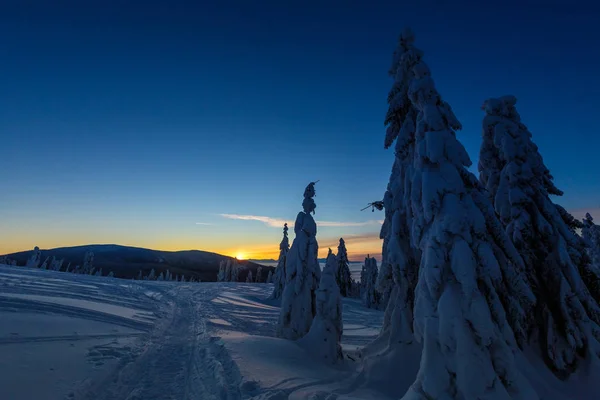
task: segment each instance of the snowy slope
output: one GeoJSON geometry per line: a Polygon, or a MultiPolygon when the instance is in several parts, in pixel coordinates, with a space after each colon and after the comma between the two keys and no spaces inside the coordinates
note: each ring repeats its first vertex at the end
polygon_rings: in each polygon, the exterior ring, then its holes
{"type": "MultiPolygon", "coordinates": [[[[244,399],[265,400],[298,399],[326,400],[359,399],[389,400],[401,397],[414,380],[418,367],[421,348],[416,344],[407,346],[398,354],[378,353],[385,343],[373,342],[381,328],[383,312],[363,307],[358,299],[343,299],[344,327],[342,342],[345,358],[341,365],[327,365],[309,355],[295,342],[274,338],[279,306],[266,300],[272,290],[272,284],[214,283],[186,283],[124,280],[0,265],[0,399],[22,400],[85,399],[174,399],[231,400],[244,399]],[[367,345],[368,362],[362,363],[358,351],[367,345]],[[387,360],[372,365],[373,357],[387,360]]],[[[589,399],[600,398],[600,367],[588,364],[567,382],[558,381],[546,368],[537,355],[528,350],[524,356],[519,355],[519,366],[544,400],[589,399]]]]}
{"type": "MultiPolygon", "coordinates": [[[[0,399],[207,399],[325,399],[323,393],[337,392],[340,398],[360,398],[389,399],[381,394],[352,387],[352,379],[360,363],[347,358],[341,366],[327,366],[312,358],[295,343],[273,337],[280,308],[265,301],[273,287],[265,284],[148,282],[69,274],[18,267],[0,266],[0,399]]],[[[381,325],[382,312],[362,308],[358,300],[344,299],[344,328],[343,347],[351,356],[376,336],[381,325]]]]}

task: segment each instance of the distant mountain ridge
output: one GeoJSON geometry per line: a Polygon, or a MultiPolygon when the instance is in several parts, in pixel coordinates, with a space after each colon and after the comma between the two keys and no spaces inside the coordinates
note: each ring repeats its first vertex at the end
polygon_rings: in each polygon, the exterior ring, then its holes
{"type": "MultiPolygon", "coordinates": [[[[64,270],[70,262],[72,268],[83,263],[85,253],[91,250],[94,254],[94,260],[93,264],[96,269],[102,268],[104,276],[112,271],[117,278],[133,278],[137,276],[140,270],[147,276],[153,268],[157,275],[168,270],[174,275],[184,275],[188,281],[192,277],[206,281],[216,281],[220,261],[234,260],[234,258],[215,253],[197,250],[171,251],[166,251],[110,244],[92,244],[87,245],[49,249],[41,249],[42,263],[47,257],[59,259],[64,259],[63,268],[64,270]]],[[[249,260],[238,260],[237,262],[243,267],[240,276],[240,281],[245,281],[247,274],[251,271],[255,277],[258,266],[263,268],[262,278],[266,279],[269,270],[275,269],[249,260]]],[[[33,253],[33,250],[29,250],[5,255],[9,259],[16,260],[18,266],[24,266],[33,253]]]]}

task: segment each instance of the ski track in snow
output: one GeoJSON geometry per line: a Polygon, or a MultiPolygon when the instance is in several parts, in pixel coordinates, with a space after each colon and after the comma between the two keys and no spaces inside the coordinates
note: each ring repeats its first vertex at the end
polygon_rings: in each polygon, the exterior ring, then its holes
{"type": "MultiPolygon", "coordinates": [[[[352,361],[336,367],[325,366],[307,356],[294,342],[273,338],[280,307],[266,301],[273,285],[234,283],[188,283],[133,281],[15,267],[0,266],[0,318],[4,323],[0,324],[0,349],[7,357],[0,361],[0,398],[25,399],[111,400],[174,399],[230,400],[334,399],[344,392],[341,383],[352,378],[352,361]],[[31,374],[47,378],[36,387],[26,383],[31,374]]],[[[351,353],[376,337],[381,325],[382,312],[364,309],[357,300],[344,299],[344,320],[348,327],[343,340],[343,348],[351,353]]]]}

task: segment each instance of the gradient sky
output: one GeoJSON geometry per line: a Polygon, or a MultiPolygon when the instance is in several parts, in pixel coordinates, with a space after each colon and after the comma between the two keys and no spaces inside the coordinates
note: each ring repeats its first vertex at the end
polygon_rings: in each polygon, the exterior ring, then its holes
{"type": "Polygon", "coordinates": [[[281,220],[293,221],[300,208],[305,184],[318,178],[316,206],[321,256],[344,235],[352,259],[382,251],[378,233],[382,212],[359,211],[366,203],[383,197],[394,155],[383,147],[386,95],[392,83],[387,73],[398,35],[404,26],[411,25],[441,94],[452,106],[465,128],[458,135],[476,165],[481,136],[482,102],[487,98],[511,93],[519,98],[518,108],[565,197],[557,201],[580,217],[582,210],[593,210],[600,219],[600,133],[597,121],[600,114],[600,14],[591,1],[394,1],[186,1],[6,1],[0,5],[0,146],[0,254],[20,250],[97,243],[114,243],[167,250],[198,249],[255,258],[276,257],[281,236],[281,220]],[[261,220],[237,219],[239,215],[265,217],[261,220]]]}

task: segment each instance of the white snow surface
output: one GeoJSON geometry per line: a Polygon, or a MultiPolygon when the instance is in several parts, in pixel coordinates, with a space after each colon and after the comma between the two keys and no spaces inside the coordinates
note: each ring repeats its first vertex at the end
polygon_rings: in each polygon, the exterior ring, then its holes
{"type": "MultiPolygon", "coordinates": [[[[273,400],[285,399],[338,400],[359,399],[388,400],[400,398],[412,383],[419,368],[420,344],[403,345],[399,354],[389,354],[385,341],[375,340],[381,330],[383,312],[363,307],[358,299],[342,298],[344,331],[341,343],[345,362],[332,365],[314,357],[296,342],[274,337],[280,308],[267,299],[273,290],[272,284],[216,283],[183,283],[172,281],[134,281],[0,265],[0,399],[21,400],[92,399],[273,400]],[[368,363],[378,358],[382,359],[373,370],[368,363]],[[361,352],[368,362],[362,363],[361,352]]],[[[591,364],[565,382],[556,379],[534,353],[519,356],[519,366],[545,400],[597,399],[600,368],[591,364]]]]}
{"type": "Polygon", "coordinates": [[[272,284],[216,283],[191,283],[124,280],[20,267],[0,266],[0,399],[20,400],[29,399],[137,399],[303,399],[348,398],[390,399],[385,395],[368,388],[352,387],[352,380],[361,364],[355,353],[377,335],[381,326],[382,312],[363,308],[356,299],[343,299],[344,323],[348,325],[342,341],[345,360],[342,365],[331,366],[310,355],[296,342],[274,337],[280,308],[267,300],[273,289],[272,284]]]}

